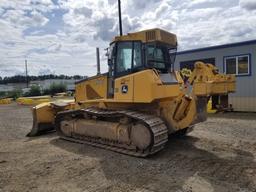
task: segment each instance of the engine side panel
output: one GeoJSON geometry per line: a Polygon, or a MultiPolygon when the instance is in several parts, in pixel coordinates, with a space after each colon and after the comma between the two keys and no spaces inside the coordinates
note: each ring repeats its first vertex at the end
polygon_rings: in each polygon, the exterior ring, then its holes
{"type": "MultiPolygon", "coordinates": [[[[161,77],[153,70],[149,69],[122,77],[116,79],[115,82],[115,88],[114,99],[116,102],[120,101],[124,101],[136,103],[151,103],[152,101],[160,99],[173,98],[177,97],[181,92],[180,87],[180,85],[177,80],[175,83],[171,84],[166,84],[161,81],[161,77]]],[[[165,75],[174,76],[171,78],[176,78],[175,74],[169,73],[165,75]]]]}
{"type": "Polygon", "coordinates": [[[76,96],[76,102],[79,102],[89,100],[101,99],[105,99],[107,96],[107,75],[105,74],[97,76],[77,83],[75,88],[76,96]]]}

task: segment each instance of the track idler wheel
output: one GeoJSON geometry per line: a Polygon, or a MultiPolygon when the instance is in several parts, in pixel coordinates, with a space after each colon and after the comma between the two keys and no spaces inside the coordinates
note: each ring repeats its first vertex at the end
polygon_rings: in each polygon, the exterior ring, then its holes
{"type": "Polygon", "coordinates": [[[140,123],[133,125],[131,129],[131,140],[132,142],[138,149],[143,150],[144,150],[148,148],[152,142],[152,137],[150,132],[148,128],[144,125],[140,123]]]}

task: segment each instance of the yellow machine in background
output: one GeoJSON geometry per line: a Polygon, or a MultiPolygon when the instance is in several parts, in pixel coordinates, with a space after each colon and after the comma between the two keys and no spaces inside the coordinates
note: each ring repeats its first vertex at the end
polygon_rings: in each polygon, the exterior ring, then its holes
{"type": "Polygon", "coordinates": [[[206,107],[209,96],[214,95],[223,95],[235,91],[235,77],[231,75],[227,75],[219,74],[217,69],[213,65],[197,62],[193,71],[189,79],[190,89],[186,88],[179,72],[173,71],[173,66],[175,58],[177,46],[177,40],[176,35],[160,29],[151,29],[122,36],[118,36],[111,42],[108,54],[108,60],[109,72],[105,74],[101,74],[81,81],[76,83],[75,96],[75,102],[59,103],[47,103],[39,105],[33,108],[34,124],[29,136],[34,136],[50,130],[55,129],[60,137],[68,140],[92,145],[135,156],[145,156],[153,154],[164,148],[170,134],[177,133],[184,135],[196,124],[206,120],[206,107]]]}

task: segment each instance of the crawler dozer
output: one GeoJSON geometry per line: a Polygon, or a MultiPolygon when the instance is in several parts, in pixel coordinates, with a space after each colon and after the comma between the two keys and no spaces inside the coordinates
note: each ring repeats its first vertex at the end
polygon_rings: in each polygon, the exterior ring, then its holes
{"type": "Polygon", "coordinates": [[[77,82],[75,88],[75,101],[66,103],[60,102],[44,103],[34,107],[33,112],[34,121],[32,130],[27,136],[34,136],[39,135],[51,130],[56,130],[58,135],[63,139],[75,142],[84,143],[130,155],[135,156],[143,157],[154,154],[163,149],[171,134],[178,134],[183,135],[192,130],[193,126],[198,123],[205,121],[207,113],[206,110],[207,101],[211,95],[226,95],[231,92],[235,92],[235,76],[220,74],[214,65],[200,62],[196,62],[192,73],[186,84],[184,82],[179,72],[174,71],[174,63],[177,47],[177,40],[176,35],[160,29],[151,29],[121,36],[117,36],[110,44],[108,51],[108,73],[98,75],[77,82]]]}

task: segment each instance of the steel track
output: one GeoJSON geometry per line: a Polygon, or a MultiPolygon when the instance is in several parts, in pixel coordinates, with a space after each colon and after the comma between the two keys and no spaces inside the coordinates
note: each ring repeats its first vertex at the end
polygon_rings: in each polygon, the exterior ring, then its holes
{"type": "Polygon", "coordinates": [[[168,140],[168,130],[166,126],[162,120],[156,116],[130,110],[105,110],[97,108],[87,108],[87,109],[67,111],[61,112],[57,114],[55,124],[56,129],[59,136],[63,139],[74,142],[80,143],[87,144],[98,147],[133,156],[142,157],[146,157],[146,156],[154,154],[163,149],[165,145],[168,140]],[[90,116],[112,118],[117,118],[128,117],[134,120],[144,124],[150,130],[152,141],[150,147],[146,150],[139,150],[134,146],[127,146],[121,143],[104,139],[94,138],[86,136],[76,134],[72,134],[72,137],[65,136],[60,127],[60,122],[68,117],[76,118],[78,117],[82,118],[85,114],[90,116]]]}

